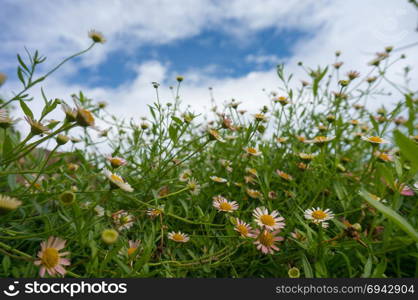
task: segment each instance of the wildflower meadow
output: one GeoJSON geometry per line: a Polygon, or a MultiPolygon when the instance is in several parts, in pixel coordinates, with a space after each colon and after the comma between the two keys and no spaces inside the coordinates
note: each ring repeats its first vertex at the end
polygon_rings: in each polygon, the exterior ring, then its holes
{"type": "MultiPolygon", "coordinates": [[[[70,95],[49,95],[47,81],[69,60],[108,45],[102,32],[89,31],[91,46],[59,62],[45,75],[36,71],[47,59],[40,52],[28,50],[17,57],[17,75],[22,87],[13,96],[0,99],[0,277],[221,277],[245,278],[290,277],[418,277],[418,271],[418,95],[414,83],[409,81],[409,69],[405,67],[401,83],[387,75],[392,67],[408,58],[391,46],[370,55],[367,74],[340,71],[344,59],[344,52],[337,51],[326,66],[298,65],[305,71],[305,78],[294,78],[282,64],[277,66],[277,92],[264,91],[270,104],[253,111],[244,111],[240,99],[227,100],[223,106],[214,104],[203,115],[182,104],[182,84],[188,78],[180,76],[173,78],[172,99],[160,99],[160,83],[150,81],[149,88],[155,91],[154,104],[148,106],[148,117],[124,120],[108,110],[107,104],[80,91],[70,95]],[[379,109],[370,109],[368,104],[387,94],[386,85],[395,88],[394,105],[381,104],[379,109]],[[31,110],[32,101],[44,101],[42,114],[36,114],[31,110]],[[62,119],[50,120],[50,113],[61,110],[62,119]],[[41,90],[42,97],[34,99],[33,92],[41,90]],[[28,129],[26,134],[16,128],[17,124],[28,129]]],[[[6,74],[0,73],[0,86],[8,85],[6,74]]]]}

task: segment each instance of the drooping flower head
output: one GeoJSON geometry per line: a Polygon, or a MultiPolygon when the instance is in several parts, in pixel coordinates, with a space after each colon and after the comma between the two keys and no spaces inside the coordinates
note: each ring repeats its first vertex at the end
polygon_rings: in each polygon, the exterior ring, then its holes
{"type": "Polygon", "coordinates": [[[77,110],[75,108],[71,108],[68,104],[64,103],[62,103],[62,109],[64,112],[66,116],[66,120],[69,122],[75,122],[76,120],[77,114],[77,110]]]}
{"type": "Polygon", "coordinates": [[[89,110],[79,107],[77,110],[76,120],[78,125],[84,127],[93,127],[95,124],[95,120],[93,115],[89,110]]]}
{"type": "Polygon", "coordinates": [[[30,117],[29,116],[25,116],[25,120],[27,121],[31,128],[31,133],[34,135],[40,135],[46,133],[50,130],[47,126],[43,125],[41,122],[34,120],[30,117]]]}
{"type": "Polygon", "coordinates": [[[95,30],[90,30],[88,33],[89,38],[91,38],[92,39],[94,43],[100,43],[102,44],[106,42],[106,39],[105,39],[103,34],[102,33],[95,30]]]}

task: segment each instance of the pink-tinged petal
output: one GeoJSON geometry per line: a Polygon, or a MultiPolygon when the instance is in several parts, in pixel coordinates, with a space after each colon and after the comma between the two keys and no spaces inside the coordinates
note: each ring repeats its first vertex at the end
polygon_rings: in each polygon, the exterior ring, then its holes
{"type": "Polygon", "coordinates": [[[277,247],[278,246],[273,245],[272,244],[271,248],[277,251],[281,250],[277,247]]]}
{"type": "Polygon", "coordinates": [[[48,248],[52,247],[53,244],[55,240],[55,238],[51,236],[52,237],[49,237],[46,243],[46,248],[48,248]]]}
{"type": "Polygon", "coordinates": [[[37,260],[35,262],[34,260],[34,264],[37,266],[40,266],[42,262],[41,260],[37,260]]]}
{"type": "Polygon", "coordinates": [[[45,275],[46,268],[42,266],[40,269],[39,274],[40,277],[44,277],[45,275]]]}
{"type": "Polygon", "coordinates": [[[64,275],[65,275],[66,271],[61,265],[57,265],[55,268],[55,269],[59,274],[64,275]]]}
{"type": "Polygon", "coordinates": [[[66,243],[66,241],[65,240],[57,239],[55,243],[55,247],[58,251],[64,248],[66,243]]]}
{"type": "Polygon", "coordinates": [[[406,196],[414,196],[414,191],[408,187],[404,187],[401,192],[401,195],[406,196]]]}
{"type": "Polygon", "coordinates": [[[54,276],[56,273],[55,269],[53,268],[47,268],[47,271],[50,276],[54,276]]]}
{"type": "Polygon", "coordinates": [[[65,258],[61,258],[59,261],[59,264],[66,265],[66,266],[70,265],[70,260],[65,258]]]}
{"type": "Polygon", "coordinates": [[[60,253],[59,254],[60,257],[67,256],[71,253],[68,251],[60,253]]]}
{"type": "Polygon", "coordinates": [[[54,240],[51,246],[52,247],[57,249],[58,250],[62,249],[62,245],[63,241],[65,246],[65,241],[57,237],[58,238],[54,238],[54,240]]]}

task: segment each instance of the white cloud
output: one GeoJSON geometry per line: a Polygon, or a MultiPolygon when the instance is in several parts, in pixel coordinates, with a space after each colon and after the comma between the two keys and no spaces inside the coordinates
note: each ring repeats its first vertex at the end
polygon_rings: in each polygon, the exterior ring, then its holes
{"type": "Polygon", "coordinates": [[[245,61],[259,65],[268,64],[277,64],[281,62],[281,61],[278,56],[274,55],[259,55],[251,54],[246,57],[245,56],[245,61]]]}

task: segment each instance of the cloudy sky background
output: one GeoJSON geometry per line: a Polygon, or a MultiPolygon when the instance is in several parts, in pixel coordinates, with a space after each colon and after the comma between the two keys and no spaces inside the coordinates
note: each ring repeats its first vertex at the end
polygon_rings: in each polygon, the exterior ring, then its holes
{"type": "MultiPolygon", "coordinates": [[[[335,50],[342,50],[341,60],[345,62],[342,71],[357,70],[366,75],[368,69],[367,62],[374,58],[374,53],[389,45],[398,47],[410,44],[418,40],[417,25],[417,11],[405,0],[355,0],[345,1],[309,0],[299,1],[285,0],[257,1],[243,0],[219,1],[215,0],[135,1],[98,0],[94,1],[26,0],[0,0],[0,72],[7,73],[9,80],[0,91],[6,98],[19,90],[19,84],[16,78],[16,53],[24,54],[24,47],[33,50],[37,49],[49,58],[42,69],[46,71],[64,58],[88,46],[90,42],[86,33],[91,29],[96,29],[106,36],[107,42],[103,45],[96,45],[92,51],[80,58],[70,62],[42,84],[49,98],[60,98],[70,101],[70,95],[81,90],[88,96],[98,101],[108,101],[110,111],[123,118],[133,117],[137,120],[146,113],[146,105],[155,101],[155,92],[150,83],[154,81],[161,83],[162,100],[171,100],[169,85],[176,85],[175,76],[182,75],[185,79],[181,93],[183,103],[191,105],[196,112],[201,112],[210,105],[208,87],[213,87],[215,97],[218,103],[234,98],[244,103],[242,107],[253,111],[269,101],[262,89],[269,91],[277,90],[279,83],[275,70],[276,63],[285,63],[287,72],[295,74],[295,79],[307,79],[296,62],[303,61],[304,65],[313,67],[333,63],[335,50]]],[[[402,67],[418,62],[418,48],[411,48],[393,55],[407,54],[407,59],[396,66],[391,75],[394,80],[401,80],[402,67]]],[[[37,96],[31,106],[39,114],[44,100],[37,96]]],[[[418,71],[413,69],[411,75],[414,83],[418,78],[418,71]]],[[[35,87],[32,93],[39,96],[39,87],[35,87]]],[[[57,112],[53,117],[61,119],[63,113],[57,112]]]]}

